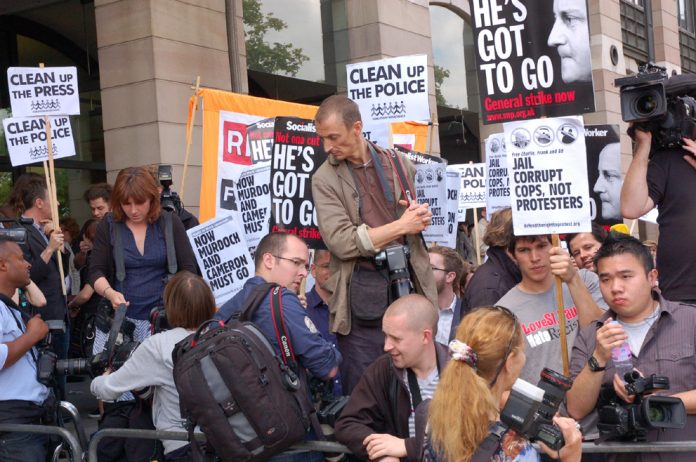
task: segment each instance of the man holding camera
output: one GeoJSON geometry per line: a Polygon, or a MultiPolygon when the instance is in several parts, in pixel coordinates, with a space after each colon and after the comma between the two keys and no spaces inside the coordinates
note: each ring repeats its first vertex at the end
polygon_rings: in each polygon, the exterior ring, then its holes
{"type": "MultiPolygon", "coordinates": [[[[432,215],[426,204],[418,204],[413,197],[407,197],[402,191],[408,188],[399,178],[398,166],[399,159],[390,158],[389,154],[363,137],[361,116],[357,104],[344,96],[335,95],[326,99],[319,108],[315,118],[317,133],[321,136],[328,158],[312,178],[312,190],[322,237],[331,253],[330,263],[333,276],[327,281],[326,288],[331,294],[331,330],[337,333],[338,345],[345,359],[341,367],[344,394],[349,394],[367,366],[377,358],[384,339],[381,329],[381,318],[390,301],[390,273],[407,270],[415,291],[426,296],[435,306],[437,297],[427,251],[420,234],[431,222],[432,215]],[[390,256],[397,256],[403,267],[378,269],[375,256],[386,249],[391,249],[390,256]]],[[[409,184],[413,183],[414,169],[408,160],[402,159],[409,184]]],[[[387,258],[387,266],[393,264],[393,260],[387,258]]]]}
{"type": "MultiPolygon", "coordinates": [[[[48,335],[48,327],[38,314],[29,319],[26,325],[18,308],[11,298],[17,288],[22,288],[30,283],[29,271],[32,266],[24,259],[22,251],[18,244],[0,235],[0,328],[2,332],[0,340],[0,423],[27,424],[39,424],[51,422],[55,414],[54,399],[48,388],[37,381],[37,350],[33,347],[48,335]]],[[[4,462],[14,462],[43,461],[46,455],[48,440],[47,435],[27,433],[0,433],[0,459],[4,462]]]]}
{"type": "Polygon", "coordinates": [[[696,142],[689,139],[683,139],[683,149],[661,150],[650,156],[653,137],[651,132],[634,127],[633,134],[635,143],[632,161],[627,172],[621,192],[621,212],[624,217],[637,219],[657,206],[659,210],[658,224],[660,232],[658,246],[660,250],[657,257],[657,267],[659,271],[659,284],[662,295],[672,300],[696,304],[696,272],[693,267],[696,256],[696,243],[683,233],[696,229],[696,199],[694,195],[696,180],[696,142]]]}
{"type": "MultiPolygon", "coordinates": [[[[610,308],[602,317],[583,329],[576,339],[571,358],[571,375],[575,377],[573,386],[567,395],[567,408],[570,415],[577,420],[582,419],[604,403],[598,403],[602,389],[602,396],[615,394],[614,401],[619,403],[619,411],[636,402],[636,396],[627,393],[627,387],[616,371],[611,351],[627,342],[631,350],[634,370],[646,378],[653,374],[669,378],[669,390],[660,391],[659,396],[670,395],[682,400],[689,415],[684,429],[664,428],[647,432],[647,441],[683,441],[696,439],[696,365],[693,358],[696,353],[696,311],[693,307],[664,299],[653,291],[657,277],[650,251],[635,238],[628,236],[608,237],[595,256],[601,291],[610,308]]],[[[629,460],[650,461],[663,460],[659,454],[645,453],[638,456],[632,454],[629,460]]],[[[693,454],[671,453],[670,460],[693,460],[693,454]]],[[[627,437],[634,436],[629,422],[627,437]]],[[[637,419],[639,424],[649,416],[644,415],[637,419]]],[[[626,456],[617,456],[618,461],[626,456]]],[[[662,426],[658,420],[656,427],[662,426]]]]}
{"type": "Polygon", "coordinates": [[[412,461],[420,460],[418,450],[421,442],[416,439],[415,410],[422,401],[431,398],[450,357],[447,346],[435,342],[439,314],[430,301],[422,295],[412,294],[400,298],[390,305],[384,314],[382,326],[385,338],[383,349],[385,353],[367,368],[354,390],[336,425],[336,436],[338,441],[346,445],[361,460],[379,460],[383,462],[393,462],[406,458],[412,461]]]}

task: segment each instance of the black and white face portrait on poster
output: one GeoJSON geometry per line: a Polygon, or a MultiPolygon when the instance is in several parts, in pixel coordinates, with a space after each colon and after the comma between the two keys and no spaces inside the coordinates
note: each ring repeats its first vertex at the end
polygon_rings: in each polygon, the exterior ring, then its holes
{"type": "Polygon", "coordinates": [[[585,140],[587,152],[588,182],[590,191],[591,213],[591,218],[599,224],[612,225],[623,221],[620,210],[620,196],[623,183],[623,177],[621,171],[621,157],[619,137],[619,127],[615,125],[586,125],[585,130],[585,140]]]}
{"type": "Polygon", "coordinates": [[[470,0],[472,15],[480,95],[484,124],[539,118],[581,114],[595,110],[592,77],[592,65],[586,0],[470,0]]]}

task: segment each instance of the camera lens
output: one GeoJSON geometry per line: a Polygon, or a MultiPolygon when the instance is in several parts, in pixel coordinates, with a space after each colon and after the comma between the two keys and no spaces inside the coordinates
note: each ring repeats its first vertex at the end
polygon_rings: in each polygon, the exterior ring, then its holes
{"type": "Polygon", "coordinates": [[[664,407],[660,405],[650,406],[648,409],[648,418],[650,422],[664,422],[669,420],[669,410],[664,407]]]}
{"type": "Polygon", "coordinates": [[[635,112],[643,117],[648,117],[657,109],[658,105],[658,100],[657,96],[654,92],[650,92],[638,97],[635,101],[635,112]]]}

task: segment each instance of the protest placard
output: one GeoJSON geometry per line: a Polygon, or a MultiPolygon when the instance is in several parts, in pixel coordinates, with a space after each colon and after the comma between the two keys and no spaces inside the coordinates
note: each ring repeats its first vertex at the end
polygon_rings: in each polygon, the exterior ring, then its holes
{"type": "MultiPolygon", "coordinates": [[[[35,117],[37,118],[9,118],[3,119],[3,127],[11,163],[14,167],[43,161],[48,159],[48,150],[45,118],[35,117]]],[[[61,158],[76,155],[70,120],[68,116],[49,117],[51,129],[54,158],[61,158]]]]}
{"type": "Polygon", "coordinates": [[[466,220],[466,210],[469,209],[485,207],[486,181],[486,168],[485,163],[471,163],[469,164],[456,164],[451,166],[453,170],[459,171],[460,177],[460,184],[458,214],[458,221],[462,222],[466,220]]]}
{"type": "Polygon", "coordinates": [[[507,158],[505,146],[505,137],[504,133],[498,133],[492,135],[486,139],[485,145],[486,149],[486,173],[487,177],[486,196],[486,211],[488,220],[492,214],[501,209],[510,207],[510,185],[509,172],[507,166],[507,158]]]}
{"type": "Polygon", "coordinates": [[[230,214],[214,218],[205,223],[188,230],[187,234],[203,276],[213,291],[217,306],[221,306],[243,287],[245,281],[254,275],[254,264],[243,237],[242,231],[236,222],[234,216],[230,214]]]}
{"type": "Polygon", "coordinates": [[[80,111],[77,75],[76,67],[44,67],[40,68],[24,67],[9,67],[7,71],[8,86],[13,117],[30,117],[48,115],[78,115],[80,111]]]}
{"type": "Polygon", "coordinates": [[[461,183],[459,170],[447,167],[446,174],[447,198],[447,228],[446,243],[442,245],[452,248],[456,248],[456,239],[458,227],[459,194],[461,183]]]}
{"type": "Polygon", "coordinates": [[[448,242],[447,211],[447,196],[446,173],[447,161],[442,158],[419,153],[399,146],[397,150],[413,163],[416,169],[414,186],[418,203],[428,203],[429,209],[433,215],[431,223],[423,233],[423,237],[429,244],[433,242],[445,246],[448,242]]]}
{"type": "Polygon", "coordinates": [[[587,8],[585,1],[560,2],[552,0],[516,0],[509,2],[498,0],[470,0],[481,108],[481,117],[484,124],[586,113],[595,110],[587,8]]]}
{"type": "Polygon", "coordinates": [[[587,157],[588,183],[590,190],[590,209],[591,219],[602,225],[611,225],[623,222],[620,207],[620,197],[623,180],[621,169],[621,151],[618,125],[586,125],[584,128],[587,157]]]}
{"type": "Polygon", "coordinates": [[[235,213],[252,257],[259,241],[268,231],[271,204],[270,195],[270,168],[272,153],[274,118],[264,119],[248,125],[232,120],[228,120],[221,112],[222,127],[221,136],[223,173],[220,177],[220,196],[219,207],[223,212],[230,211],[235,213]]]}
{"type": "Polygon", "coordinates": [[[590,212],[583,122],[582,117],[566,117],[504,124],[510,183],[514,231],[516,236],[590,232],[590,212]]]}
{"type": "Polygon", "coordinates": [[[347,96],[358,104],[362,117],[364,135],[370,140],[384,147],[388,147],[390,123],[395,122],[422,120],[430,120],[430,113],[428,101],[428,72],[426,55],[414,55],[373,61],[347,64],[347,96]]]}
{"type": "Polygon", "coordinates": [[[321,139],[317,134],[313,120],[290,117],[277,117],[275,121],[271,177],[272,223],[271,231],[290,232],[304,239],[311,249],[325,248],[318,226],[316,210],[313,203],[311,187],[311,177],[327,158],[322,146],[321,139]]]}

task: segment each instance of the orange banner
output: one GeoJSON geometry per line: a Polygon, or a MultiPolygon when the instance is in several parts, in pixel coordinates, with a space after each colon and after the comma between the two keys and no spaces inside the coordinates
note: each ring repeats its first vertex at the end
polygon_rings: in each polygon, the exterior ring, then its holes
{"type": "Polygon", "coordinates": [[[397,122],[390,124],[390,137],[392,145],[396,144],[403,145],[409,149],[426,154],[429,129],[428,131],[429,126],[427,122],[408,121],[406,122],[397,122]]]}
{"type": "Polygon", "coordinates": [[[247,125],[262,119],[279,116],[290,116],[313,119],[318,107],[313,106],[268,99],[210,89],[201,89],[198,94],[203,98],[203,117],[202,170],[200,197],[200,221],[204,222],[216,216],[219,202],[219,192],[220,178],[218,178],[219,165],[231,158],[235,158],[234,153],[228,151],[238,148],[238,144],[229,143],[221,145],[221,140],[233,139],[225,132],[226,127],[235,124],[247,125]]]}

